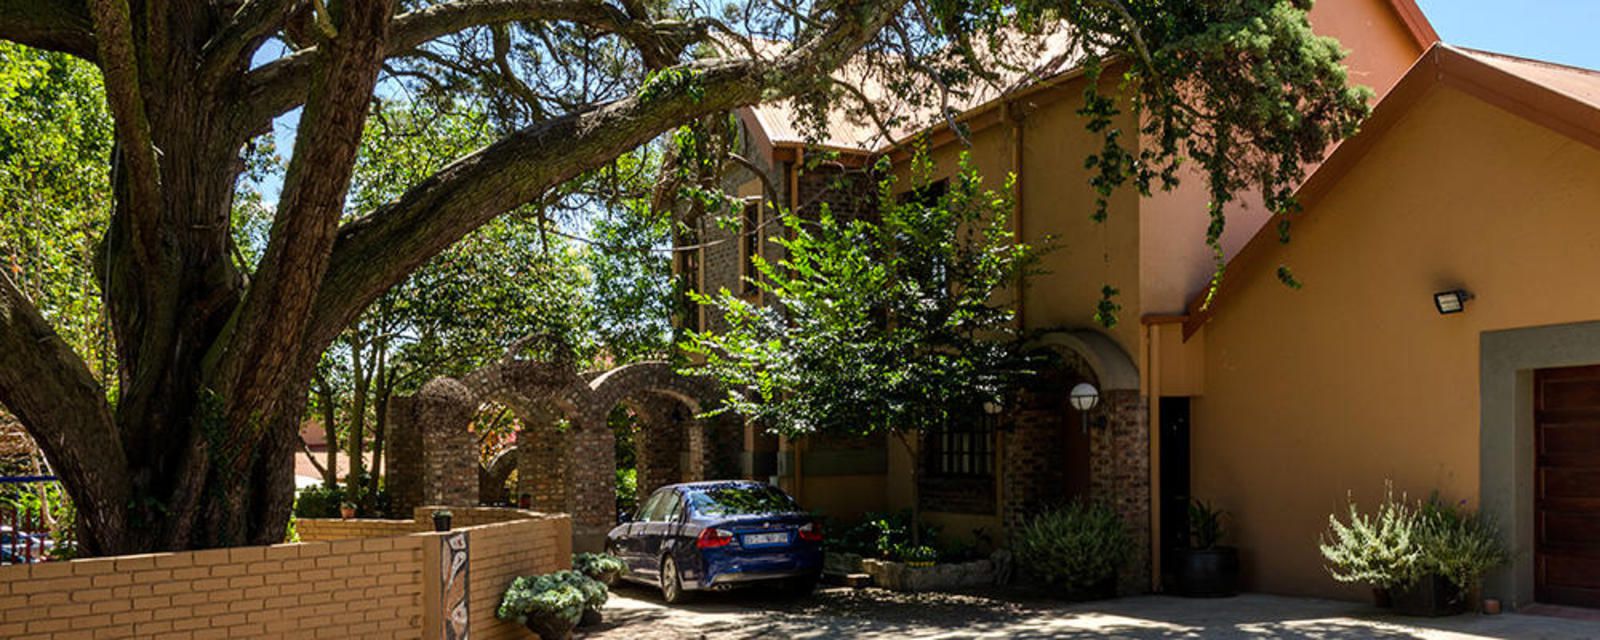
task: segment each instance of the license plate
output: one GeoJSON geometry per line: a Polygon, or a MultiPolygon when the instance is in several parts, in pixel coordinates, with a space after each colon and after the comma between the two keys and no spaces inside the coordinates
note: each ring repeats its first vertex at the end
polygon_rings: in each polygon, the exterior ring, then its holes
{"type": "Polygon", "coordinates": [[[748,534],[743,536],[743,544],[746,546],[762,546],[786,544],[788,541],[788,533],[779,532],[777,533],[770,533],[748,534]]]}

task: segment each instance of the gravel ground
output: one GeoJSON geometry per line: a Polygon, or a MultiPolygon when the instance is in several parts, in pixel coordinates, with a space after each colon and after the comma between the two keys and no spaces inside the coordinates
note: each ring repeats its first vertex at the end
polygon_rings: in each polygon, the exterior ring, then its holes
{"type": "Polygon", "coordinates": [[[669,608],[654,591],[624,585],[612,594],[602,626],[580,631],[578,638],[598,640],[742,640],[848,638],[1076,639],[1081,638],[1179,639],[1196,638],[1293,638],[1337,640],[1422,638],[1432,640],[1459,640],[1481,638],[1545,638],[1556,640],[1600,637],[1600,622],[1514,614],[1495,616],[1468,615],[1442,619],[1397,618],[1362,604],[1250,594],[1231,599],[1202,600],[1149,596],[1077,604],[1008,595],[903,594],[876,589],[825,589],[808,598],[794,598],[757,590],[703,594],[690,605],[669,608]]]}

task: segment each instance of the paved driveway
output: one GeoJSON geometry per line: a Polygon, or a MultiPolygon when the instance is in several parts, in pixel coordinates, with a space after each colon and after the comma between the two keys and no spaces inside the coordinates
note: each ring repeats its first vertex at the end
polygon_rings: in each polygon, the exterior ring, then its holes
{"type": "Polygon", "coordinates": [[[1481,638],[1552,639],[1600,638],[1600,622],[1515,614],[1425,619],[1395,617],[1356,603],[1251,595],[1215,601],[1146,596],[1083,604],[942,594],[905,595],[881,590],[827,589],[807,599],[785,599],[775,594],[749,592],[703,595],[696,604],[667,608],[653,592],[625,586],[611,596],[604,625],[580,636],[587,639],[614,640],[699,639],[711,640],[845,638],[1010,638],[1067,639],[1087,638],[1174,639],[1203,638],[1389,639],[1418,638],[1452,640],[1481,638]]]}

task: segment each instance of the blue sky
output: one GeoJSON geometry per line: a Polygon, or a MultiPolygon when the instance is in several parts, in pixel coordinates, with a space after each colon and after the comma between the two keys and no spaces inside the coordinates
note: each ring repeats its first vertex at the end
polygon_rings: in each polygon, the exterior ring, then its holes
{"type": "Polygon", "coordinates": [[[1445,43],[1600,70],[1600,0],[1416,0],[1445,43]]]}

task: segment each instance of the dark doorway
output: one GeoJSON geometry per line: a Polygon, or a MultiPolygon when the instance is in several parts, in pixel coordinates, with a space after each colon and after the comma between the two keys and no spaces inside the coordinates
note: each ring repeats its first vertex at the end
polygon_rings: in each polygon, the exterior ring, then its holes
{"type": "Polygon", "coordinates": [[[1190,399],[1186,397],[1163,397],[1159,399],[1160,419],[1160,463],[1161,564],[1165,571],[1176,565],[1174,550],[1184,548],[1189,544],[1188,509],[1190,502],[1190,399]]]}
{"type": "Polygon", "coordinates": [[[1600,366],[1537,370],[1535,380],[1536,429],[1535,528],[1535,599],[1545,603],[1600,608],[1600,366]]]}

